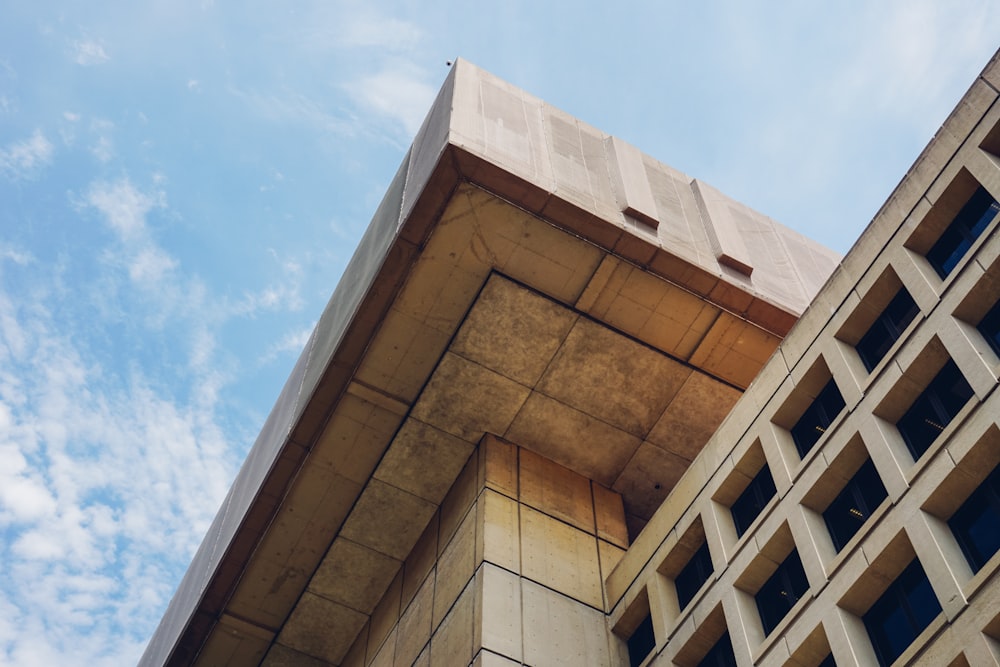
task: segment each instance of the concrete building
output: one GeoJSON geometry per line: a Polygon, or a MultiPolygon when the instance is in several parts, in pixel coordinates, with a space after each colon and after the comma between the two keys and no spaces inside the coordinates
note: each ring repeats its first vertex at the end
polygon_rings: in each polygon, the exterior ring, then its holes
{"type": "Polygon", "coordinates": [[[1000,372],[1000,251],[996,199],[1000,197],[1000,58],[995,56],[845,259],[461,60],[455,65],[143,657],[142,664],[307,666],[514,665],[1000,665],[1000,447],[998,379],[1000,372]]]}

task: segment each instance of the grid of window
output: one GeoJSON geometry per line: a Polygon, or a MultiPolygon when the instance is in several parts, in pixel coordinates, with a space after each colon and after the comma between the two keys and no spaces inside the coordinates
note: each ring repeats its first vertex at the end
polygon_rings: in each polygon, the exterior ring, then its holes
{"type": "Polygon", "coordinates": [[[730,509],[735,525],[737,536],[742,536],[776,492],[776,488],[767,464],[758,473],[743,492],[732,505],[730,509]]]}
{"type": "Polygon", "coordinates": [[[948,524],[955,536],[973,572],[978,572],[985,564],[1000,548],[1000,466],[997,466],[990,474],[949,519],[948,524]]]}
{"type": "Polygon", "coordinates": [[[651,615],[647,614],[632,634],[627,641],[627,645],[630,662],[630,667],[638,667],[645,659],[655,647],[655,639],[651,615]]]}
{"type": "Polygon", "coordinates": [[[825,432],[828,427],[846,405],[835,382],[832,378],[824,387],[792,428],[791,433],[800,457],[804,457],[825,432]]]}
{"type": "Polygon", "coordinates": [[[706,540],[694,554],[677,576],[674,581],[677,593],[679,609],[683,610],[712,574],[713,570],[710,552],[706,540]]]}
{"type": "Polygon", "coordinates": [[[977,327],[995,353],[1000,357],[1000,301],[997,301],[982,319],[977,327]]]}
{"type": "Polygon", "coordinates": [[[873,645],[879,664],[886,667],[894,662],[941,611],[940,605],[918,560],[914,559],[864,615],[863,621],[873,645]]]}
{"type": "Polygon", "coordinates": [[[800,558],[794,549],[779,566],[756,594],[755,599],[764,630],[765,635],[769,634],[787,614],[809,587],[807,579],[800,558]]]}
{"type": "Polygon", "coordinates": [[[894,297],[859,341],[855,347],[864,365],[869,372],[882,360],[893,344],[902,334],[905,329],[918,313],[919,309],[909,293],[905,288],[901,288],[894,297]]]}
{"type": "Polygon", "coordinates": [[[950,273],[980,235],[1000,211],[1000,205],[981,185],[926,254],[928,260],[942,279],[950,273]]]}
{"type": "Polygon", "coordinates": [[[868,459],[848,482],[844,488],[822,514],[828,528],[837,551],[840,552],[887,496],[887,492],[872,461],[868,459]]]}
{"type": "Polygon", "coordinates": [[[699,663],[697,667],[737,667],[737,665],[728,630],[713,646],[699,663]]]}
{"type": "Polygon", "coordinates": [[[896,425],[915,461],[923,454],[973,395],[973,391],[953,360],[949,360],[918,397],[896,425]]]}

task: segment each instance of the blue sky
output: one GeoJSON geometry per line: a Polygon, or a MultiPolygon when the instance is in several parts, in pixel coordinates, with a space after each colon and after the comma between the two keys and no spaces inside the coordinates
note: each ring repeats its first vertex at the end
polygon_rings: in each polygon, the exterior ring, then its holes
{"type": "Polygon", "coordinates": [[[0,26],[0,572],[0,665],[123,665],[136,661],[445,76],[445,61],[460,56],[841,252],[846,251],[1000,43],[1000,5],[991,1],[782,2],[482,3],[300,1],[283,3],[170,0],[90,3],[6,1],[0,26]]]}

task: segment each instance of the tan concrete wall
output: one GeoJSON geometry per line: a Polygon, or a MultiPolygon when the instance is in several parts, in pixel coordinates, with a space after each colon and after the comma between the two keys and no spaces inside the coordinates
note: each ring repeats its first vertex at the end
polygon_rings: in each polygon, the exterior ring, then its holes
{"type": "Polygon", "coordinates": [[[603,582],[628,545],[621,496],[532,452],[487,435],[472,457],[343,662],[350,667],[409,667],[413,665],[457,666],[526,665],[604,666],[628,663],[622,641],[609,633],[603,582]]]}

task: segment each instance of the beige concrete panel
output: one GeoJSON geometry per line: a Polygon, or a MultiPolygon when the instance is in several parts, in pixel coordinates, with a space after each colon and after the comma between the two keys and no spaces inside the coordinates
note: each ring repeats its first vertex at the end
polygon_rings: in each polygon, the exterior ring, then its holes
{"type": "Polygon", "coordinates": [[[449,348],[455,353],[527,386],[534,386],[578,317],[574,312],[542,296],[493,273],[449,348]]]}
{"type": "Polygon", "coordinates": [[[501,656],[486,650],[481,650],[476,656],[472,663],[472,667],[515,667],[521,664],[519,661],[513,661],[501,656]]]}
{"type": "Polygon", "coordinates": [[[476,499],[482,488],[482,484],[479,479],[481,448],[476,448],[472,453],[461,472],[442,502],[439,513],[440,517],[440,528],[439,551],[446,546],[465,517],[472,509],[476,499]]]}
{"type": "Polygon", "coordinates": [[[364,614],[306,591],[302,596],[278,637],[279,642],[302,653],[325,660],[334,664],[339,664],[356,639],[358,633],[366,623],[368,617],[364,614]]]}
{"type": "Polygon", "coordinates": [[[337,408],[309,456],[309,464],[326,467],[359,485],[366,483],[402,420],[399,415],[352,395],[345,395],[340,401],[337,408]]]}
{"type": "Polygon", "coordinates": [[[650,442],[682,458],[693,460],[727,415],[741,395],[741,391],[710,376],[692,371],[647,436],[650,442]]]}
{"type": "Polygon", "coordinates": [[[690,372],[688,368],[650,348],[625,338],[605,327],[589,320],[578,320],[540,381],[537,389],[547,395],[640,438],[648,432],[690,372]]]}
{"type": "Polygon", "coordinates": [[[491,435],[486,435],[483,440],[481,446],[483,466],[483,478],[482,482],[486,487],[507,495],[512,498],[518,498],[518,448],[491,435]]]}
{"type": "Polygon", "coordinates": [[[412,411],[413,417],[473,443],[478,442],[484,432],[504,433],[528,397],[529,389],[483,367],[447,352],[412,411]]]}
{"type": "Polygon", "coordinates": [[[341,530],[342,536],[399,560],[405,559],[417,541],[436,509],[435,505],[423,499],[373,478],[365,489],[341,530]]]}
{"type": "Polygon", "coordinates": [[[608,487],[612,485],[618,474],[625,466],[640,443],[639,439],[627,433],[574,408],[538,393],[533,393],[528,399],[505,435],[509,439],[608,487]]]}
{"type": "Polygon", "coordinates": [[[521,553],[522,575],[593,607],[603,609],[602,584],[597,549],[597,541],[594,536],[572,527],[522,504],[520,512],[521,524],[521,553]]]}
{"type": "Polygon", "coordinates": [[[569,667],[597,667],[609,664],[608,632],[603,613],[527,580],[522,580],[524,638],[524,663],[554,667],[562,665],[569,667]]]}
{"type": "Polygon", "coordinates": [[[477,586],[474,580],[470,580],[453,606],[437,628],[431,639],[429,658],[431,665],[446,665],[464,666],[470,664],[475,649],[473,645],[477,586]]]}
{"type": "Polygon", "coordinates": [[[623,501],[621,495],[594,482],[590,482],[593,496],[597,536],[623,548],[628,548],[628,535],[626,526],[623,501]]]}
{"type": "Polygon", "coordinates": [[[410,667],[431,637],[433,604],[434,576],[427,578],[410,604],[402,614],[396,630],[396,643],[393,663],[394,667],[410,667]]]}
{"type": "Polygon", "coordinates": [[[411,418],[403,424],[375,472],[374,478],[420,497],[434,504],[440,504],[466,462],[474,446],[463,440],[415,419],[411,418]]]}
{"type": "Polygon", "coordinates": [[[377,652],[373,657],[369,656],[370,658],[369,667],[393,667],[395,662],[395,652],[397,640],[398,628],[394,626],[392,630],[377,652]]]}
{"type": "Polygon", "coordinates": [[[605,135],[567,114],[548,105],[543,105],[548,153],[555,180],[555,192],[562,198],[598,215],[603,219],[616,220],[620,217],[609,177],[609,166],[603,143],[605,135]]]}
{"type": "Polygon", "coordinates": [[[430,521],[415,545],[407,557],[403,567],[403,580],[401,592],[401,607],[405,608],[409,603],[434,566],[438,552],[438,545],[439,521],[436,514],[430,521]]]}
{"type": "MultiPolygon", "coordinates": [[[[357,637],[340,664],[340,667],[364,667],[367,663],[367,651],[369,628],[369,624],[366,624],[359,633],[357,637]]],[[[321,661],[320,664],[328,664],[321,661]]]]}
{"type": "Polygon", "coordinates": [[[258,664],[268,650],[269,640],[249,635],[235,630],[230,627],[224,627],[223,631],[213,633],[202,648],[197,660],[196,664],[200,666],[223,666],[247,664],[258,664]]]}
{"type": "Polygon", "coordinates": [[[343,537],[339,537],[334,542],[310,582],[309,588],[311,592],[370,615],[403,564],[399,561],[343,537]]]}
{"type": "Polygon", "coordinates": [[[437,360],[444,351],[449,341],[449,334],[438,326],[433,326],[420,319],[396,309],[390,309],[355,375],[358,380],[369,386],[375,387],[389,395],[411,403],[415,399],[437,360]]]}
{"type": "Polygon", "coordinates": [[[760,329],[747,322],[727,313],[721,313],[702,342],[690,357],[690,363],[742,389],[747,387],[777,347],[780,341],[778,337],[760,329]]]}
{"type": "Polygon", "coordinates": [[[523,654],[521,579],[516,575],[485,562],[477,573],[477,584],[481,589],[478,593],[476,617],[479,627],[481,647],[521,663],[523,654]]]}
{"type": "MultiPolygon", "coordinates": [[[[621,560],[626,550],[603,540],[598,540],[598,552],[602,581],[611,573],[621,560]]],[[[606,599],[604,604],[608,605],[608,600],[606,599]]]]}
{"type": "Polygon", "coordinates": [[[503,495],[488,489],[483,492],[477,505],[478,516],[477,523],[480,528],[476,548],[476,564],[486,561],[516,572],[520,572],[520,532],[519,509],[517,502],[503,495]]]}
{"type": "Polygon", "coordinates": [[[626,514],[634,515],[646,520],[650,518],[675,486],[689,466],[690,461],[660,448],[648,442],[643,442],[612,486],[613,490],[622,495],[626,514]]]}
{"type": "Polygon", "coordinates": [[[522,449],[519,454],[520,492],[519,498],[521,502],[591,533],[595,530],[593,502],[590,487],[590,480],[564,467],[529,450],[522,449]]]}
{"type": "Polygon", "coordinates": [[[394,579],[373,612],[370,618],[365,655],[372,658],[376,655],[398,622],[401,609],[401,594],[403,574],[401,571],[394,579]]]}
{"type": "Polygon", "coordinates": [[[436,578],[433,608],[433,627],[437,627],[474,574],[475,566],[477,527],[477,517],[475,512],[469,512],[453,538],[441,554],[436,566],[436,578]]]}
{"type": "MultiPolygon", "coordinates": [[[[263,667],[328,667],[330,663],[304,654],[279,644],[273,644],[260,664],[263,667]]],[[[350,652],[342,664],[346,667],[364,667],[364,662],[354,663],[350,661],[350,652]]],[[[360,660],[364,660],[363,650],[360,660]]]]}

